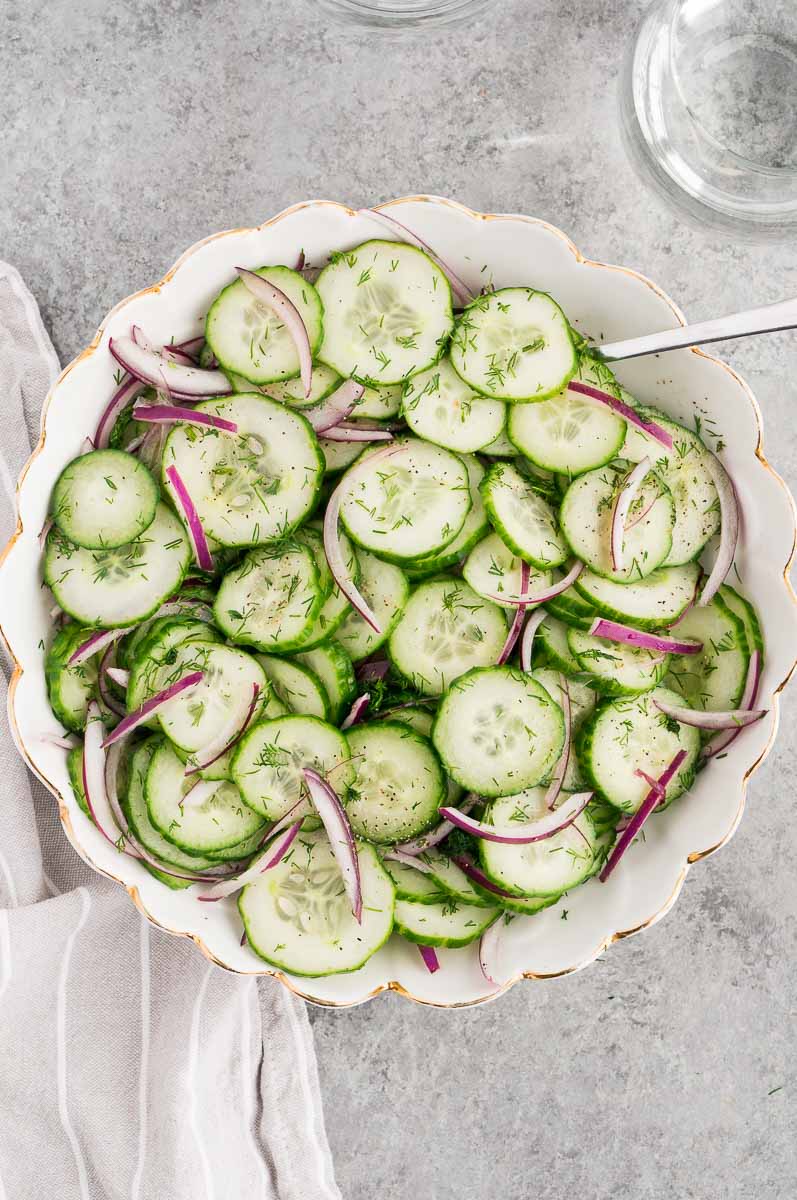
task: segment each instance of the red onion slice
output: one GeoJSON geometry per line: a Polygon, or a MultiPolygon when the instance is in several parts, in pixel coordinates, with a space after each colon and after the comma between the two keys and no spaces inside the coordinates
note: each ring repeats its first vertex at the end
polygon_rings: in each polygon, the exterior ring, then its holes
{"type": "Polygon", "coordinates": [[[622,832],[599,876],[601,882],[605,882],[611,874],[664,794],[667,786],[687,756],[686,750],[679,750],[672,761],[648,792],[640,807],[622,832]]]}
{"type": "Polygon", "coordinates": [[[715,560],[698,602],[698,606],[705,606],[713,599],[732,567],[739,536],[740,524],[740,509],[733,482],[721,462],[714,454],[707,450],[705,464],[712,477],[719,499],[721,524],[720,531],[720,540],[715,560]]]}
{"type": "Polygon", "coordinates": [[[483,975],[487,982],[495,986],[502,986],[506,981],[499,970],[497,965],[500,960],[500,947],[504,930],[510,917],[500,915],[481,936],[478,950],[480,967],[483,975]]]}
{"type": "Polygon", "coordinates": [[[703,650],[703,643],[695,641],[683,641],[666,636],[644,632],[604,618],[595,618],[589,630],[590,635],[625,644],[650,651],[685,655],[698,654],[703,650]]]}
{"type": "Polygon", "coordinates": [[[84,742],[82,770],[83,788],[87,804],[95,824],[107,841],[116,848],[121,831],[113,814],[106,789],[106,759],[101,714],[98,702],[93,700],[88,705],[84,742]]]}
{"type": "Polygon", "coordinates": [[[236,272],[246,288],[258,301],[281,319],[296,348],[300,366],[300,375],[304,388],[305,397],[310,397],[312,382],[312,352],[307,329],[299,311],[286,294],[255,272],[241,267],[235,267],[236,272]]]}
{"type": "Polygon", "coordinates": [[[104,449],[108,448],[111,431],[118,417],[132,400],[143,391],[145,385],[138,379],[128,375],[123,380],[112,397],[102,414],[95,431],[94,440],[97,449],[104,449]]]}
{"type": "Polygon", "coordinates": [[[407,227],[392,217],[381,211],[372,209],[359,209],[358,215],[370,217],[379,223],[400,240],[423,250],[438,266],[448,279],[458,307],[467,307],[473,300],[473,293],[446,262],[422,239],[407,227]]]}
{"type": "Polygon", "coordinates": [[[476,864],[465,854],[452,856],[452,860],[463,872],[469,878],[481,888],[490,892],[501,898],[516,898],[510,893],[494,884],[476,864]]]}
{"type": "MultiPolygon", "coordinates": [[[[519,605],[517,609],[505,642],[497,661],[497,665],[502,665],[506,663],[512,652],[522,629],[526,611],[526,605],[519,605]]],[[[520,593],[524,594],[528,587],[530,572],[529,565],[524,561],[521,565],[520,593]]]]}
{"type": "Polygon", "coordinates": [[[419,945],[418,950],[429,973],[433,974],[440,969],[440,965],[435,948],[430,946],[419,945]]]}
{"type": "Polygon", "coordinates": [[[278,865],[284,858],[301,829],[303,818],[296,819],[295,813],[303,801],[299,801],[278,821],[266,835],[267,848],[262,855],[243,872],[222,881],[211,888],[208,892],[197,897],[201,902],[216,902],[240,890],[256,879],[265,871],[278,865]]]}
{"type": "Polygon", "coordinates": [[[572,734],[572,718],[570,696],[566,677],[560,671],[559,676],[559,685],[565,730],[565,739],[561,753],[544,798],[545,803],[549,811],[553,810],[555,803],[559,796],[570,759],[572,734]]]}
{"type": "Polygon", "coordinates": [[[677,706],[655,700],[654,704],[661,712],[682,724],[708,730],[742,729],[766,716],[767,710],[742,708],[724,711],[698,710],[685,706],[677,706]]]}
{"type": "Polygon", "coordinates": [[[317,434],[326,433],[341,423],[354,409],[364,393],[364,387],[355,380],[350,379],[345,381],[334,391],[315,409],[307,409],[303,412],[317,434]]]}
{"type": "Polygon", "coordinates": [[[194,550],[196,561],[201,570],[212,573],[214,569],[214,564],[205,533],[193,502],[187,489],[176,467],[172,465],[167,468],[165,473],[172,485],[177,500],[183,512],[194,550]]]}
{"type": "Polygon", "coordinates": [[[323,433],[323,437],[328,440],[342,442],[393,442],[393,434],[387,430],[353,426],[342,421],[337,425],[328,429],[323,433]]]}
{"type": "MultiPolygon", "coordinates": [[[[415,857],[436,846],[441,842],[452,832],[454,825],[451,821],[445,820],[433,829],[415,839],[398,845],[393,848],[398,852],[411,857],[415,857]]],[[[479,798],[470,792],[461,803],[458,811],[462,814],[466,814],[475,806],[479,798]]]]}
{"type": "Polygon", "coordinates": [[[347,816],[334,789],[315,770],[304,768],[303,773],[313,804],[323,824],[331,845],[331,849],[342,874],[344,886],[356,921],[361,924],[363,904],[358,855],[355,839],[347,816]]]}
{"type": "Polygon", "coordinates": [[[236,745],[245,732],[252,720],[258,704],[261,688],[256,682],[252,687],[252,697],[242,724],[234,722],[232,729],[228,726],[210,746],[205,748],[202,754],[202,760],[191,766],[186,768],[185,775],[190,776],[208,768],[236,745]]]}
{"type": "Polygon", "coordinates": [[[40,547],[43,547],[54,524],[54,519],[50,516],[48,516],[40,530],[38,536],[38,542],[40,547]]]}
{"type": "Polygon", "coordinates": [[[140,346],[130,337],[110,338],[109,351],[122,367],[138,380],[157,389],[162,389],[168,372],[168,391],[185,399],[200,399],[231,394],[231,389],[228,380],[221,371],[204,369],[194,366],[188,366],[171,360],[154,350],[140,346]]]}
{"type": "Polygon", "coordinates": [[[204,335],[199,335],[181,342],[173,344],[169,346],[170,351],[181,352],[186,355],[195,360],[201,351],[205,343],[204,335]]]}
{"type": "Polygon", "coordinates": [[[520,656],[521,669],[525,672],[529,672],[533,669],[531,663],[534,638],[537,630],[548,615],[544,608],[537,608],[529,617],[524,629],[521,641],[520,656]]]}
{"type": "Polygon", "coordinates": [[[126,689],[129,683],[130,671],[113,666],[106,667],[106,674],[116,683],[121,687],[126,689]]]}
{"type": "Polygon", "coordinates": [[[376,681],[385,678],[390,669],[390,663],[385,659],[367,661],[357,665],[356,676],[359,682],[367,682],[376,681]]]}
{"type": "Polygon", "coordinates": [[[98,688],[102,699],[107,708],[117,716],[124,717],[126,713],[126,707],[113,693],[109,687],[106,679],[114,652],[114,646],[110,645],[106,649],[100,662],[98,672],[98,688]]]}
{"type": "MultiPolygon", "coordinates": [[[[665,800],[666,794],[666,788],[655,778],[641,768],[634,769],[634,775],[644,780],[650,788],[655,790],[658,795],[658,803],[660,804],[665,800]]],[[[623,830],[630,822],[630,816],[623,825],[623,830]]]]}
{"type": "MultiPolygon", "coordinates": [[[[752,709],[757,697],[759,688],[762,668],[762,656],[760,651],[756,649],[752,653],[749,661],[746,679],[741,700],[741,707],[745,709],[752,709]]],[[[717,734],[706,743],[701,752],[702,757],[711,758],[726,750],[731,743],[736,739],[741,731],[739,727],[730,731],[717,734]]]]}
{"type": "Polygon", "coordinates": [[[204,672],[200,670],[186,675],[148,700],[136,710],[123,719],[120,723],[105,739],[102,744],[105,748],[126,736],[136,728],[151,715],[156,712],[172,699],[186,690],[199,684],[204,677],[204,672]]]}
{"type": "Polygon", "coordinates": [[[78,740],[71,734],[59,734],[46,731],[38,735],[38,740],[47,744],[50,744],[68,750],[76,748],[79,744],[78,740]]]}
{"type": "Polygon", "coordinates": [[[348,714],[345,718],[340,727],[342,731],[352,727],[360,722],[363,718],[370,702],[370,695],[366,693],[357,698],[354,702],[348,714]]]}
{"type": "Polygon", "coordinates": [[[124,628],[107,630],[99,630],[94,633],[74,651],[68,661],[68,666],[73,667],[81,664],[112,645],[131,630],[134,626],[124,628]]]}
{"type": "Polygon", "coordinates": [[[610,408],[628,422],[669,450],[673,450],[673,441],[671,435],[661,426],[654,422],[646,421],[632,408],[624,402],[610,393],[575,380],[571,380],[567,385],[567,389],[596,401],[610,408]]]}
{"type": "Polygon", "coordinates": [[[498,831],[495,826],[476,820],[457,809],[446,806],[440,807],[439,812],[456,826],[481,839],[502,844],[517,845],[524,845],[547,839],[571,825],[585,808],[593,795],[592,791],[570,794],[557,810],[546,812],[545,816],[518,826],[516,831],[498,831]]]}
{"type": "Polygon", "coordinates": [[[403,851],[398,847],[394,847],[383,855],[385,860],[397,862],[407,867],[411,867],[423,874],[431,874],[432,870],[430,866],[421,859],[412,856],[403,851]]]}
{"type": "Polygon", "coordinates": [[[169,405],[149,405],[135,408],[131,411],[133,418],[144,423],[156,423],[160,424],[183,423],[212,428],[235,434],[239,431],[235,423],[208,413],[198,412],[193,409],[169,405]]]}
{"type": "Polygon", "coordinates": [[[616,572],[624,569],[624,539],[626,528],[626,523],[631,506],[651,466],[649,457],[644,457],[628,474],[615,499],[612,513],[610,542],[612,567],[616,572]]]}
{"type": "Polygon", "coordinates": [[[498,603],[525,606],[542,604],[556,597],[572,585],[584,569],[584,565],[581,561],[577,561],[563,578],[552,585],[544,591],[535,595],[529,594],[521,594],[517,596],[497,595],[488,594],[488,598],[498,603]]]}

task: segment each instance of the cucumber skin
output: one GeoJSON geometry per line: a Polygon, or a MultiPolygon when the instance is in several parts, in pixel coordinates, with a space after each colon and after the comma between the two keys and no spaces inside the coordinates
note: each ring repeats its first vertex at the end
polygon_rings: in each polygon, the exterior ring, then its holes
{"type": "MultiPolygon", "coordinates": [[[[665,495],[669,498],[672,517],[669,540],[666,552],[662,558],[642,576],[635,579],[619,579],[609,571],[600,570],[592,563],[583,560],[588,570],[595,576],[620,585],[637,583],[653,574],[659,568],[665,566],[672,547],[672,532],[675,520],[675,503],[671,493],[664,483],[659,479],[661,486],[665,489],[659,498],[665,495]]],[[[564,523],[560,523],[560,531],[563,539],[570,551],[572,557],[581,560],[581,554],[572,546],[564,523]]],[[[562,509],[566,500],[563,496],[562,509]]],[[[572,585],[577,588],[578,580],[572,585]]]]}
{"type": "MultiPolygon", "coordinates": [[[[420,561],[417,555],[405,556],[393,554],[388,550],[384,550],[380,547],[379,553],[371,546],[365,544],[352,531],[346,522],[343,512],[340,513],[340,522],[347,536],[355,547],[373,555],[402,569],[406,569],[414,562],[420,561]]],[[[449,545],[455,540],[462,528],[472,505],[472,501],[469,496],[469,505],[463,517],[462,522],[455,532],[430,554],[436,557],[449,545]]]]}
{"type": "MultiPolygon", "coordinates": [[[[648,686],[638,689],[627,687],[614,678],[601,676],[592,672],[588,666],[584,666],[580,661],[577,654],[571,647],[571,651],[579,666],[579,671],[590,676],[589,685],[600,695],[613,698],[630,697],[643,694],[652,690],[660,684],[668,672],[670,660],[669,656],[664,658],[662,662],[656,667],[654,681],[648,686]]],[[[568,637],[568,644],[570,647],[570,641],[568,637]]]]}
{"type": "Polygon", "coordinates": [[[103,450],[90,450],[91,455],[102,455],[113,461],[114,458],[131,460],[134,465],[133,469],[136,476],[140,474],[143,485],[150,495],[141,498],[146,516],[143,525],[139,520],[137,530],[121,542],[92,542],[78,541],[74,534],[74,529],[66,528],[60,522],[57,515],[61,507],[61,493],[74,484],[72,475],[76,469],[80,473],[80,464],[84,456],[80,456],[68,463],[59,476],[54,486],[51,503],[53,519],[65,537],[82,548],[99,550],[117,548],[139,539],[154,520],[160,495],[157,482],[152,474],[140,461],[121,449],[109,447],[103,450]]]}
{"type": "Polygon", "coordinates": [[[664,625],[661,618],[644,618],[636,616],[631,617],[608,604],[595,601],[580,585],[579,579],[575,580],[573,586],[580,596],[590,604],[595,604],[595,615],[626,624],[631,624],[639,630],[649,632],[656,632],[664,628],[669,628],[677,622],[692,602],[691,597],[687,600],[679,612],[664,625]]]}
{"type": "MultiPolygon", "coordinates": [[[[292,637],[279,642],[266,644],[256,641],[253,636],[247,636],[245,631],[236,630],[235,622],[231,623],[221,606],[223,589],[228,575],[222,578],[212,609],[215,623],[227,639],[238,648],[252,647],[262,653],[278,656],[306,648],[303,644],[325,602],[320,585],[320,574],[312,552],[307,547],[307,552],[312,562],[316,593],[313,605],[307,609],[305,622],[301,630],[292,637]]],[[[232,568],[227,574],[231,575],[243,566],[245,559],[237,566],[232,568]]],[[[235,586],[238,581],[234,581],[231,586],[235,586]]]]}
{"type": "Polygon", "coordinates": [[[573,592],[569,589],[545,603],[544,608],[555,618],[567,625],[588,633],[594,621],[599,616],[598,612],[591,604],[587,604],[578,593],[573,592]]]}
{"type": "Polygon", "coordinates": [[[389,875],[394,885],[396,899],[407,900],[422,904],[439,904],[444,903],[450,894],[442,888],[438,880],[433,880],[441,890],[434,892],[412,892],[400,882],[398,878],[394,877],[390,870],[389,863],[383,863],[383,867],[389,875]]]}
{"type": "MultiPolygon", "coordinates": [[[[565,473],[565,468],[547,463],[536,457],[530,450],[519,444],[512,435],[511,409],[507,414],[506,435],[522,456],[535,466],[541,469],[550,471],[559,476],[565,473]]],[[[620,417],[620,433],[617,443],[603,459],[583,469],[584,471],[598,469],[619,456],[626,439],[626,425],[620,417]]]]}
{"type": "MultiPolygon", "coordinates": [[[[579,764],[583,773],[598,797],[619,814],[630,814],[631,810],[620,808],[598,784],[591,768],[591,751],[598,719],[607,705],[598,705],[593,713],[587,718],[576,736],[574,746],[579,764]]],[[[665,799],[665,803],[656,807],[656,812],[663,812],[675,800],[689,790],[700,767],[700,756],[698,755],[692,764],[681,791],[665,799]]],[[[683,778],[683,772],[679,772],[678,778],[683,778]]]]}
{"type": "Polygon", "coordinates": [[[79,624],[71,624],[64,627],[56,636],[47,655],[45,663],[45,677],[49,703],[55,717],[71,732],[80,732],[85,728],[88,704],[96,692],[97,682],[97,664],[91,659],[82,664],[90,684],[81,713],[77,714],[62,704],[58,691],[62,673],[68,669],[67,665],[69,657],[91,634],[91,630],[79,624]]]}
{"type": "Polygon", "coordinates": [[[427,934],[421,936],[410,930],[396,918],[394,925],[395,931],[412,943],[418,945],[426,945],[438,948],[461,948],[469,945],[480,938],[485,931],[497,920],[501,918],[502,912],[501,908],[496,908],[495,914],[491,920],[487,921],[473,932],[469,932],[467,936],[460,938],[435,937],[427,934]]]}
{"type": "MultiPolygon", "coordinates": [[[[564,895],[583,885],[602,869],[614,839],[596,847],[593,861],[584,877],[563,891],[537,894],[524,893],[516,889],[514,894],[504,879],[500,879],[493,875],[480,846],[479,865],[484,874],[489,880],[508,894],[506,898],[502,897],[498,898],[501,905],[512,911],[521,912],[525,911],[519,906],[513,909],[512,905],[513,895],[516,900],[540,900],[545,902],[541,907],[548,907],[554,904],[564,895]]],[[[601,829],[601,824],[592,819],[594,829],[600,830],[599,837],[605,836],[605,831],[601,829]]],[[[607,802],[610,813],[616,813],[618,820],[622,812],[607,802]]],[[[604,808],[601,816],[606,812],[604,808]]],[[[590,805],[595,803],[591,800],[590,805]]]]}
{"type": "MultiPolygon", "coordinates": [[[[562,565],[567,559],[567,554],[560,560],[542,560],[534,557],[515,540],[508,532],[497,512],[491,492],[491,484],[496,474],[496,466],[499,472],[504,464],[498,463],[488,470],[479,485],[479,489],[484,507],[493,531],[497,533],[501,540],[514,555],[539,570],[544,571],[550,571],[562,565]]],[[[560,528],[560,534],[567,549],[569,545],[560,528]]]]}
{"type": "Polygon", "coordinates": [[[67,768],[70,782],[77,802],[80,809],[89,819],[93,820],[86,798],[82,778],[82,767],[83,747],[79,746],[70,750],[67,757],[67,768]]]}
{"type": "Polygon", "coordinates": [[[763,661],[765,646],[763,634],[757,614],[752,603],[742,596],[730,585],[724,584],[718,594],[726,609],[741,620],[743,624],[749,652],[758,651],[763,661]],[[731,595],[746,615],[747,620],[738,612],[728,600],[727,593],[731,595]]]}

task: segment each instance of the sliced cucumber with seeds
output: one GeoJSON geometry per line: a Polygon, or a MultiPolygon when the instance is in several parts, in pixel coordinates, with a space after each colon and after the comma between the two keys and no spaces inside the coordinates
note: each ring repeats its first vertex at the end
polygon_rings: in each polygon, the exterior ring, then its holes
{"type": "Polygon", "coordinates": [[[233,641],[253,646],[265,652],[284,652],[300,647],[321,610],[325,596],[314,552],[299,541],[287,548],[263,548],[249,552],[240,563],[223,577],[214,606],[214,616],[219,628],[233,641]]]}
{"type": "Polygon", "coordinates": [[[447,897],[442,903],[434,904],[421,903],[417,901],[397,899],[395,906],[395,929],[406,938],[416,944],[453,948],[467,946],[482,935],[499,915],[501,910],[497,907],[489,908],[461,903],[453,897],[447,897]]]}
{"type": "Polygon", "coordinates": [[[407,864],[386,858],[382,861],[394,884],[397,899],[410,900],[425,904],[439,903],[446,899],[447,893],[431,876],[407,864]]]}
{"type": "Polygon", "coordinates": [[[329,266],[323,270],[316,283],[325,311],[324,339],[318,357],[345,377],[353,377],[370,386],[400,383],[436,361],[453,327],[450,285],[441,270],[424,252],[403,244],[374,240],[333,256],[329,266]]]}
{"type": "Polygon", "coordinates": [[[357,418],[365,418],[373,420],[388,420],[397,416],[400,410],[403,388],[402,384],[388,385],[377,384],[374,382],[373,386],[366,386],[363,395],[357,404],[353,415],[357,418]]]}
{"type": "Polygon", "coordinates": [[[539,661],[569,675],[578,673],[581,668],[570,647],[568,637],[569,627],[549,614],[535,632],[534,653],[535,663],[539,661]]]}
{"type": "Polygon", "coordinates": [[[91,635],[92,630],[78,624],[68,624],[57,633],[48,652],[45,665],[45,675],[49,702],[55,716],[68,730],[77,732],[85,729],[88,705],[97,692],[98,663],[96,656],[74,666],[69,666],[69,660],[73,654],[91,635]]]}
{"type": "Polygon", "coordinates": [[[457,563],[489,532],[489,524],[479,488],[481,481],[484,477],[485,471],[478,459],[471,455],[462,455],[462,460],[467,468],[471,503],[471,508],[458,534],[443,550],[429,556],[421,557],[407,564],[407,572],[412,577],[423,576],[443,571],[457,563]]]}
{"type": "Polygon", "coordinates": [[[760,624],[754,606],[734,589],[728,585],[724,585],[720,588],[719,595],[721,599],[734,615],[741,619],[744,626],[749,651],[758,650],[762,655],[764,650],[764,640],[760,624]]]}
{"type": "Polygon", "coordinates": [[[648,691],[660,684],[667,672],[670,661],[669,655],[593,636],[583,631],[570,628],[567,635],[568,645],[578,664],[580,670],[591,675],[596,689],[606,695],[628,695],[648,691]]]}
{"type": "Polygon", "coordinates": [[[480,486],[483,501],[490,521],[506,546],[521,558],[539,570],[548,571],[564,562],[569,554],[568,548],[559,531],[554,511],[528,480],[511,464],[497,463],[490,468],[480,486]]]}
{"type": "Polygon", "coordinates": [[[481,449],[495,440],[503,430],[506,418],[505,406],[502,402],[486,398],[473,391],[457,374],[448,359],[443,359],[434,366],[408,380],[403,393],[402,412],[411,430],[419,437],[459,453],[470,453],[481,449]]]}
{"type": "Polygon", "coordinates": [[[506,430],[504,430],[490,443],[482,448],[480,452],[487,457],[492,458],[508,458],[512,459],[516,457],[518,451],[513,442],[509,440],[506,430]]]}
{"type": "Polygon", "coordinates": [[[322,683],[329,702],[329,720],[334,724],[339,724],[347,714],[357,690],[356,680],[352,660],[343,648],[332,641],[312,650],[295,654],[295,661],[315,673],[322,683]]]}
{"type": "Polygon", "coordinates": [[[703,648],[699,654],[672,655],[667,683],[682,696],[682,702],[696,709],[722,711],[738,707],[744,690],[750,654],[743,620],[734,613],[719,595],[706,606],[695,605],[678,624],[677,637],[702,642],[703,648]]]}
{"type": "Polygon", "coordinates": [[[185,798],[193,786],[205,787],[193,777],[186,777],[184,764],[166,740],[154,750],[147,772],[144,788],[148,814],[153,825],[167,841],[185,851],[201,854],[237,845],[260,829],[265,830],[262,818],[243,803],[238,787],[228,781],[220,781],[214,791],[199,805],[185,798]]]}
{"type": "Polygon", "coordinates": [[[277,696],[287,708],[288,712],[317,717],[325,721],[330,719],[330,704],[326,690],[319,676],[311,669],[295,661],[267,655],[258,655],[258,661],[265,672],[277,696]]]}
{"type": "Polygon", "coordinates": [[[507,636],[507,622],[501,607],[482,598],[461,579],[449,577],[420,584],[412,594],[389,640],[388,651],[394,666],[423,695],[440,696],[455,679],[473,667],[491,665],[497,661],[507,636]]]}
{"type": "Polygon", "coordinates": [[[577,359],[568,323],[560,307],[546,294],[522,287],[500,289],[476,299],[459,317],[451,342],[450,355],[455,370],[475,390],[492,397],[513,402],[542,400],[559,392],[576,371],[577,359]]]}
{"type": "Polygon", "coordinates": [[[636,582],[648,576],[663,563],[670,551],[675,510],[670,492],[655,472],[649,471],[636,494],[628,514],[623,542],[623,565],[615,569],[610,552],[612,519],[616,498],[624,485],[631,469],[628,463],[618,460],[576,478],[566,492],[560,510],[561,527],[574,555],[583,560],[594,573],[620,583],[636,582]]]}
{"type": "Polygon", "coordinates": [[[376,722],[355,726],[346,733],[353,762],[353,778],[345,801],[347,814],[355,834],[378,844],[391,844],[413,838],[436,823],[439,806],[445,802],[446,790],[444,773],[431,743],[405,725],[389,722],[376,722]]]}
{"type": "Polygon", "coordinates": [[[603,578],[590,571],[583,571],[574,584],[578,593],[598,610],[602,616],[622,622],[629,622],[641,629],[654,631],[673,624],[678,620],[693,600],[700,573],[699,564],[691,563],[676,567],[661,567],[642,580],[624,584],[603,578]]]}
{"type": "MultiPolygon", "coordinates": [[[[281,317],[254,297],[241,279],[237,279],[221,291],[209,309],[205,329],[206,340],[222,369],[244,377],[257,385],[299,376],[299,359],[294,341],[281,317]]],[[[316,352],[323,337],[323,307],[316,289],[299,273],[283,266],[265,266],[256,270],[256,274],[267,280],[287,296],[298,311],[306,328],[312,353],[316,352]]]]}
{"type": "Polygon", "coordinates": [[[166,598],[177,590],[188,569],[191,551],[183,527],[166,505],[158,504],[154,520],[139,539],[114,549],[92,550],[77,547],[54,528],[48,536],[44,560],[44,580],[51,589],[58,604],[75,619],[93,627],[118,628],[134,624],[151,616],[166,598]]]}
{"type": "MultiPolygon", "coordinates": [[[[513,597],[521,594],[522,560],[511,551],[497,534],[492,533],[476,544],[469,554],[463,566],[463,578],[481,596],[491,599],[505,608],[514,611],[516,606],[511,603],[500,600],[502,594],[513,597]]],[[[540,571],[533,568],[529,571],[528,592],[535,593],[545,591],[553,581],[550,571],[540,571]]]]}
{"type": "Polygon", "coordinates": [[[402,562],[438,552],[453,540],[462,527],[471,506],[468,474],[463,461],[451,452],[414,438],[401,438],[394,442],[395,451],[389,458],[377,459],[370,470],[359,463],[357,475],[345,491],[341,506],[341,518],[348,533],[357,544],[390,561],[402,562]]]}
{"type": "Polygon", "coordinates": [[[566,388],[550,398],[533,405],[513,405],[508,409],[507,432],[512,443],[529,459],[541,468],[570,475],[575,475],[599,467],[620,455],[625,438],[626,422],[608,409],[566,388]]]}
{"type": "MultiPolygon", "coordinates": [[[[310,393],[306,397],[303,381],[298,377],[281,382],[273,382],[256,388],[262,393],[291,407],[301,409],[311,408],[323,400],[340,385],[341,379],[337,373],[323,364],[318,363],[313,365],[310,393]]],[[[252,382],[231,372],[228,376],[233,392],[251,393],[254,389],[252,382]]]]}
{"type": "Polygon", "coordinates": [[[441,850],[432,849],[419,856],[431,872],[423,877],[432,881],[433,885],[442,888],[444,892],[458,902],[484,908],[494,909],[497,902],[495,898],[489,899],[489,892],[476,890],[470,879],[458,865],[441,850]]]}
{"type": "MultiPolygon", "coordinates": [[[[562,704],[561,685],[563,677],[567,688],[570,704],[572,738],[577,738],[581,728],[594,711],[598,699],[595,689],[586,681],[566,675],[549,667],[544,667],[533,670],[533,678],[541,684],[556,703],[562,704]]],[[[579,791],[588,786],[575,753],[571,748],[568,764],[562,786],[564,791],[579,791]]]]}
{"type": "Polygon", "coordinates": [[[292,715],[270,721],[260,722],[246,732],[236,747],[232,764],[232,773],[246,803],[269,820],[278,820],[301,802],[296,812],[297,818],[314,813],[308,795],[303,773],[304,768],[312,769],[325,778],[340,796],[344,798],[353,775],[348,744],[345,737],[334,727],[314,717],[292,715]]]}
{"type": "Polygon", "coordinates": [[[169,434],[163,454],[164,487],[171,496],[174,491],[165,471],[175,465],[192,500],[205,532],[224,546],[247,546],[269,541],[294,529],[312,510],[322,477],[323,461],[314,432],[304,417],[277,401],[255,392],[197,404],[196,411],[211,413],[236,424],[238,432],[234,435],[211,429],[206,431],[195,426],[178,426],[169,434]]]}
{"type": "Polygon", "coordinates": [[[363,907],[361,923],[354,918],[328,838],[324,832],[304,834],[278,865],[267,871],[240,893],[239,908],[250,948],[269,964],[294,975],[316,977],[357,970],[388,940],[394,924],[394,886],[374,848],[365,844],[357,846],[363,907]]]}
{"type": "Polygon", "coordinates": [[[147,806],[145,792],[146,779],[153,755],[157,749],[166,743],[162,737],[154,736],[137,746],[131,755],[128,787],[120,803],[134,837],[147,851],[165,864],[189,872],[196,872],[212,868],[217,860],[196,853],[190,854],[180,849],[172,842],[167,840],[152,823],[147,806]]]}
{"type": "Polygon", "coordinates": [[[639,769],[655,780],[659,778],[680,750],[687,752],[681,768],[666,787],[665,801],[669,803],[689,787],[693,779],[701,744],[700,732],[696,728],[682,725],[665,716],[656,706],[657,700],[674,705],[682,704],[684,698],[667,688],[662,687],[636,697],[617,699],[599,706],[583,727],[578,742],[578,755],[582,768],[592,784],[610,805],[633,814],[639,807],[651,788],[646,779],[636,774],[639,769]]]}
{"type": "Polygon", "coordinates": [[[455,681],[440,702],[433,731],[434,744],[449,773],[462,787],[488,797],[498,796],[536,785],[548,776],[561,751],[564,740],[563,712],[542,686],[529,676],[512,667],[475,668],[455,681]]]}
{"type": "Polygon", "coordinates": [[[434,711],[429,707],[408,704],[394,709],[390,709],[380,714],[380,719],[394,723],[404,724],[426,738],[431,738],[434,721],[434,711]]]}
{"type": "MultiPolygon", "coordinates": [[[[126,705],[129,712],[135,711],[177,677],[169,678],[178,659],[178,648],[183,647],[183,659],[193,653],[192,648],[198,644],[217,643],[222,639],[214,627],[204,622],[180,617],[166,617],[157,619],[137,647],[134,655],[130,661],[130,672],[126,695],[126,705]],[[164,678],[170,681],[163,684],[164,678]]],[[[157,713],[145,720],[144,725],[154,729],[159,728],[157,713]]]]}
{"type": "Polygon", "coordinates": [[[378,633],[351,607],[333,634],[334,641],[340,645],[355,663],[367,657],[382,645],[389,637],[406,605],[410,590],[406,576],[400,568],[393,564],[382,561],[366,551],[360,551],[357,556],[360,566],[359,591],[377,618],[382,633],[378,633]]]}
{"type": "Polygon", "coordinates": [[[87,453],[69,463],[57,480],[53,492],[51,508],[54,521],[64,535],[77,545],[90,549],[116,548],[136,540],[153,521],[159,497],[157,484],[148,470],[136,457],[118,450],[105,449],[87,453]]]}

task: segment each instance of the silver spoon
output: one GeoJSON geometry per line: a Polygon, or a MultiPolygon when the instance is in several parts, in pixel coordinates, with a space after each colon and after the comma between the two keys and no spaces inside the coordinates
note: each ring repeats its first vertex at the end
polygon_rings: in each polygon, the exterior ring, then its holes
{"type": "Polygon", "coordinates": [[[598,352],[603,361],[612,362],[682,348],[757,334],[797,328],[797,297],[755,309],[721,318],[603,345],[598,348],[598,352]]]}

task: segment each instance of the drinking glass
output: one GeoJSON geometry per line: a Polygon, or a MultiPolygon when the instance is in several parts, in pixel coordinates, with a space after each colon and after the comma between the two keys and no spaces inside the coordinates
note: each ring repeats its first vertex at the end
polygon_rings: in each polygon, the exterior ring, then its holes
{"type": "Polygon", "coordinates": [[[475,14],[486,7],[490,0],[317,0],[319,6],[332,14],[366,28],[401,29],[428,29],[453,23],[475,14]]]}
{"type": "Polygon", "coordinates": [[[646,13],[625,65],[621,93],[624,130],[634,159],[674,201],[704,222],[746,235],[788,238],[797,233],[797,0],[657,0],[646,13]]]}

